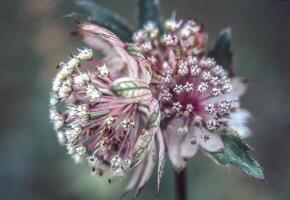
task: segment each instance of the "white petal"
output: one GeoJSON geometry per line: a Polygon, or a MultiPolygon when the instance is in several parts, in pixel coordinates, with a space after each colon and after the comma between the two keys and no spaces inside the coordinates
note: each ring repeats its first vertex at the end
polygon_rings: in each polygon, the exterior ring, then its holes
{"type": "Polygon", "coordinates": [[[90,33],[82,31],[82,32],[79,33],[81,36],[84,42],[85,43],[91,47],[101,52],[105,55],[108,55],[112,50],[112,46],[106,41],[100,38],[95,36],[95,34],[90,33]]]}
{"type": "Polygon", "coordinates": [[[179,172],[185,167],[186,163],[184,159],[183,159],[181,155],[181,151],[180,147],[182,142],[184,139],[185,135],[178,133],[177,128],[182,124],[182,120],[178,119],[177,119],[173,121],[167,129],[165,133],[167,138],[167,147],[170,161],[172,162],[174,169],[178,172],[179,172]]]}
{"type": "Polygon", "coordinates": [[[231,79],[231,83],[233,87],[231,92],[227,94],[229,96],[233,98],[231,99],[239,99],[246,91],[248,86],[248,82],[246,78],[242,77],[235,77],[231,79]]]}
{"type": "Polygon", "coordinates": [[[83,32],[88,32],[94,34],[98,37],[109,43],[114,46],[118,46],[119,47],[124,48],[125,44],[113,33],[105,28],[99,26],[95,24],[83,23],[85,24],[81,24],[81,30],[85,31],[83,32]]]}
{"type": "Polygon", "coordinates": [[[137,167],[134,171],[132,176],[127,186],[123,192],[120,196],[121,197],[120,199],[125,196],[128,192],[136,187],[137,187],[138,182],[141,178],[144,166],[143,166],[145,162],[142,163],[138,166],[137,167]]]}
{"type": "Polygon", "coordinates": [[[160,184],[163,173],[163,170],[165,162],[165,146],[163,136],[161,131],[160,128],[157,132],[157,139],[159,146],[159,150],[158,165],[158,169],[157,186],[157,192],[159,192],[160,188],[160,184]]]}
{"type": "Polygon", "coordinates": [[[156,148],[155,143],[150,150],[145,161],[143,171],[139,181],[138,182],[137,191],[136,189],[135,197],[137,197],[137,196],[141,190],[143,188],[150,178],[153,172],[154,166],[155,168],[156,158],[156,148]]]}
{"type": "Polygon", "coordinates": [[[184,159],[188,159],[194,156],[196,153],[198,149],[198,144],[197,144],[193,135],[190,131],[189,133],[187,133],[184,139],[184,140],[181,145],[181,155],[184,159]]]}
{"type": "Polygon", "coordinates": [[[194,132],[196,139],[197,143],[205,150],[211,152],[216,152],[220,151],[224,148],[224,144],[223,144],[222,140],[218,134],[206,132],[208,131],[204,129],[202,130],[198,128],[194,131],[194,132]],[[205,133],[206,134],[209,136],[209,139],[205,140],[203,137],[205,133]]]}
{"type": "Polygon", "coordinates": [[[240,109],[234,113],[232,113],[228,122],[228,126],[236,131],[242,139],[246,138],[250,136],[251,136],[251,131],[247,124],[248,121],[251,116],[250,112],[244,109],[240,109]]]}
{"type": "Polygon", "coordinates": [[[216,97],[210,98],[209,99],[204,101],[204,104],[206,104],[220,102],[226,100],[239,100],[240,97],[246,92],[248,85],[247,79],[243,77],[235,77],[231,79],[232,89],[232,91],[226,94],[221,95],[216,97]]]}

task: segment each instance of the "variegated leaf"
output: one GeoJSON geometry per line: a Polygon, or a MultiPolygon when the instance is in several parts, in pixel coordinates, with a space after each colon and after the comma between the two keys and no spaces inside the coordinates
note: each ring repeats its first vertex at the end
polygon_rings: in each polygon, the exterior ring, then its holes
{"type": "Polygon", "coordinates": [[[134,99],[144,101],[148,101],[152,98],[152,94],[150,90],[149,91],[149,87],[147,84],[140,81],[136,79],[132,79],[122,78],[123,79],[118,79],[113,85],[112,90],[115,94],[115,95],[128,99],[134,99]]]}
{"type": "Polygon", "coordinates": [[[147,130],[143,129],[140,134],[136,142],[134,149],[133,157],[132,158],[132,162],[131,166],[133,167],[137,165],[143,160],[151,146],[153,137],[155,133],[154,130],[147,130]]]}
{"type": "Polygon", "coordinates": [[[128,52],[137,62],[138,67],[137,68],[135,67],[132,69],[130,69],[135,71],[134,74],[136,74],[138,79],[140,79],[145,82],[149,84],[151,80],[152,73],[151,66],[148,60],[146,60],[144,56],[140,50],[136,45],[132,44],[128,44],[127,48],[126,48],[128,52]]]}
{"type": "Polygon", "coordinates": [[[141,160],[143,160],[151,146],[156,132],[160,122],[160,111],[158,102],[154,97],[150,102],[149,106],[149,110],[146,129],[143,129],[140,134],[136,142],[134,149],[133,157],[132,166],[137,165],[138,165],[141,160]]]}
{"type": "Polygon", "coordinates": [[[141,176],[136,190],[135,197],[137,197],[141,190],[143,188],[150,178],[153,172],[154,166],[155,168],[156,158],[156,148],[155,143],[150,150],[148,155],[147,156],[146,160],[144,160],[144,166],[143,171],[141,176]]]}
{"type": "Polygon", "coordinates": [[[145,58],[140,49],[141,48],[139,48],[134,44],[128,44],[127,49],[130,54],[131,55],[136,58],[143,59],[145,60],[145,58]]]}
{"type": "Polygon", "coordinates": [[[145,126],[149,129],[155,128],[155,129],[159,126],[161,114],[160,110],[159,105],[156,99],[153,99],[150,104],[150,111],[151,111],[150,115],[148,119],[147,126],[145,126]]]}

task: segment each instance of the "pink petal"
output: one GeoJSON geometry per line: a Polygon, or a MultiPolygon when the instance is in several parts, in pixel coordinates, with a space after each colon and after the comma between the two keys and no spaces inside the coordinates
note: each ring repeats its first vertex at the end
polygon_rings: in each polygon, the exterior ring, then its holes
{"type": "Polygon", "coordinates": [[[230,97],[235,98],[239,98],[243,95],[244,95],[247,89],[248,85],[248,80],[246,78],[242,77],[235,77],[231,79],[231,83],[233,87],[232,91],[228,94],[230,97]]]}
{"type": "Polygon", "coordinates": [[[163,170],[165,162],[165,146],[163,136],[160,129],[157,132],[157,139],[159,146],[158,169],[157,187],[157,191],[159,194],[160,188],[160,184],[163,173],[163,170]]]}
{"type": "Polygon", "coordinates": [[[181,150],[180,146],[184,139],[184,135],[179,133],[178,134],[177,127],[178,127],[182,124],[182,120],[178,119],[175,119],[168,127],[165,133],[167,138],[167,147],[169,158],[173,165],[174,169],[178,172],[180,172],[186,165],[186,163],[184,159],[181,155],[181,150]]]}
{"type": "Polygon", "coordinates": [[[115,34],[108,30],[104,28],[94,24],[85,23],[80,25],[81,29],[83,30],[97,35],[106,41],[107,41],[113,45],[113,46],[117,46],[123,48],[125,47],[125,45],[115,34]]]}
{"type": "Polygon", "coordinates": [[[82,31],[84,30],[79,30],[78,33],[81,37],[84,42],[85,43],[94,49],[99,51],[105,55],[107,55],[112,51],[112,47],[108,42],[104,40],[99,37],[96,37],[96,35],[88,32],[82,31]]]}
{"type": "Polygon", "coordinates": [[[92,24],[85,23],[80,25],[81,29],[77,30],[75,33],[81,36],[84,42],[96,50],[102,52],[105,56],[104,61],[110,68],[111,72],[113,76],[128,76],[132,78],[141,79],[149,84],[151,80],[151,72],[150,65],[143,59],[131,56],[126,49],[127,45],[118,38],[115,34],[108,30],[99,26],[92,24]]]}
{"type": "Polygon", "coordinates": [[[127,186],[120,196],[121,198],[125,196],[128,192],[136,187],[137,187],[138,182],[141,178],[144,166],[143,167],[143,163],[146,163],[144,162],[142,163],[135,169],[129,182],[127,186]]]}
{"type": "Polygon", "coordinates": [[[224,146],[223,142],[218,134],[206,132],[208,131],[204,129],[202,131],[200,128],[196,128],[194,132],[196,139],[197,143],[205,150],[211,152],[216,152],[221,151],[224,147],[224,146]],[[205,134],[209,135],[209,139],[206,140],[203,138],[204,134],[205,134]]]}
{"type": "Polygon", "coordinates": [[[184,140],[181,145],[181,156],[185,159],[187,160],[191,158],[196,154],[198,149],[198,145],[195,140],[194,138],[193,140],[193,136],[190,132],[188,133],[187,133],[184,139],[184,140]]]}
{"type": "Polygon", "coordinates": [[[139,181],[138,182],[137,191],[136,189],[135,197],[137,197],[141,190],[143,188],[150,178],[153,172],[154,166],[155,168],[156,158],[156,148],[155,143],[150,150],[147,156],[146,160],[144,160],[144,164],[142,172],[142,174],[139,181]]]}

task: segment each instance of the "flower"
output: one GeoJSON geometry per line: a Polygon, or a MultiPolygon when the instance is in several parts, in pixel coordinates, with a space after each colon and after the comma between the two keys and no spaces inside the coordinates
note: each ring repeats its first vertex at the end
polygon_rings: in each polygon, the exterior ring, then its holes
{"type": "Polygon", "coordinates": [[[177,67],[178,63],[176,61],[180,59],[183,59],[188,56],[199,56],[203,55],[207,41],[207,34],[205,31],[203,26],[196,23],[194,19],[176,21],[175,17],[164,21],[163,25],[164,29],[162,34],[155,23],[149,21],[145,24],[143,29],[136,31],[133,36],[133,40],[136,45],[140,48],[140,50],[151,63],[151,66],[154,74],[153,77],[157,79],[161,75],[167,70],[177,67]]]}
{"type": "Polygon", "coordinates": [[[78,49],[78,54],[74,55],[68,62],[59,64],[60,69],[55,78],[52,85],[52,90],[50,98],[50,117],[60,143],[66,146],[68,154],[72,156],[76,161],[86,160],[94,174],[101,175],[105,172],[109,172],[109,181],[118,178],[122,178],[126,172],[142,167],[146,167],[151,164],[148,160],[155,160],[155,146],[154,139],[159,123],[160,116],[159,105],[149,89],[151,74],[146,60],[132,56],[126,51],[126,44],[119,40],[119,38],[109,31],[96,25],[86,24],[82,24],[81,29],[77,31],[87,41],[94,46],[96,50],[101,50],[104,56],[100,59],[94,58],[92,49],[78,49]]]}
{"type": "Polygon", "coordinates": [[[239,132],[242,138],[246,137],[250,135],[250,131],[246,124],[250,116],[249,112],[239,107],[239,97],[244,94],[246,87],[246,79],[239,77],[229,77],[226,71],[212,58],[205,56],[205,46],[207,42],[207,35],[202,26],[198,25],[194,20],[180,21],[174,19],[170,19],[163,22],[164,33],[160,34],[158,29],[155,24],[150,22],[145,24],[144,28],[135,33],[133,39],[135,43],[144,54],[147,59],[151,61],[153,77],[151,82],[150,87],[155,97],[160,100],[160,108],[162,112],[161,125],[167,148],[170,159],[177,172],[181,170],[186,166],[186,161],[195,155],[199,146],[206,152],[218,152],[223,150],[224,144],[219,134],[217,134],[218,130],[229,127],[234,129],[239,132]]]}

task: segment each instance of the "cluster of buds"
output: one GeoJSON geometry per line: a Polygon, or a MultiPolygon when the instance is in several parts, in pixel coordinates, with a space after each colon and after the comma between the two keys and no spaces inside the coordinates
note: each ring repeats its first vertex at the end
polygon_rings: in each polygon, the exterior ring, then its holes
{"type": "Polygon", "coordinates": [[[124,48],[122,43],[116,37],[113,41],[108,39],[112,34],[97,26],[84,25],[83,29],[88,28],[91,34],[95,34],[95,37],[102,39],[106,44],[111,46],[111,52],[116,50],[116,55],[119,55],[123,63],[115,63],[115,66],[126,62],[125,69],[127,73],[127,77],[117,77],[114,67],[111,62],[106,62],[106,58],[98,61],[93,58],[93,50],[89,49],[79,50],[79,53],[71,58],[67,63],[60,63],[60,69],[53,82],[50,103],[50,117],[60,142],[66,146],[68,154],[72,156],[76,161],[86,160],[94,174],[100,175],[107,171],[110,173],[109,177],[109,181],[115,178],[122,178],[126,172],[138,166],[146,157],[154,141],[154,136],[159,125],[159,120],[160,116],[159,105],[152,95],[149,89],[149,83],[150,79],[146,79],[150,73],[145,67],[146,63],[128,54],[124,48]]]}
{"type": "Polygon", "coordinates": [[[163,67],[169,64],[172,68],[176,68],[178,63],[176,61],[177,59],[181,59],[191,55],[198,56],[203,55],[207,41],[207,35],[202,26],[196,23],[193,19],[185,21],[177,21],[174,17],[165,21],[162,26],[164,27],[164,33],[160,33],[159,29],[153,22],[149,22],[143,26],[144,28],[136,32],[133,37],[133,41],[137,44],[141,51],[151,63],[153,72],[157,74],[154,75],[161,75],[164,71],[163,67]]]}

